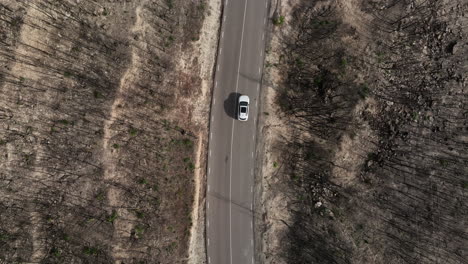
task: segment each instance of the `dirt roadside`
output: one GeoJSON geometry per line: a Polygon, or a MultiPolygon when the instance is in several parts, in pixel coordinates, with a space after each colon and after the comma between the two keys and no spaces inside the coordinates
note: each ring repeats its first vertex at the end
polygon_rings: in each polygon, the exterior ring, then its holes
{"type": "MultiPolygon", "coordinates": [[[[257,131],[258,136],[257,139],[255,183],[255,233],[255,250],[256,254],[255,258],[257,263],[283,263],[280,259],[270,253],[273,252],[281,252],[281,237],[277,235],[284,233],[285,227],[283,221],[287,221],[289,217],[286,207],[290,200],[281,191],[281,187],[275,178],[281,165],[280,151],[276,149],[282,138],[287,137],[291,132],[280,119],[280,110],[275,102],[278,88],[277,85],[280,81],[280,76],[277,68],[271,66],[279,61],[278,55],[281,48],[281,35],[278,31],[287,31],[288,27],[277,28],[272,23],[268,23],[265,52],[266,55],[262,80],[262,86],[260,98],[259,121],[257,131]]],[[[277,0],[271,2],[269,8],[269,21],[279,14],[288,14],[290,7],[287,2],[277,0]]],[[[284,21],[288,21],[288,16],[284,21]]]]}
{"type": "Polygon", "coordinates": [[[211,99],[213,84],[214,68],[216,60],[216,56],[221,18],[221,0],[208,0],[208,12],[202,26],[200,39],[195,44],[198,48],[201,68],[200,73],[202,80],[202,95],[196,103],[193,118],[193,122],[203,128],[198,136],[198,143],[196,152],[195,173],[195,193],[192,214],[193,224],[191,230],[189,249],[189,255],[188,264],[201,264],[206,263],[205,230],[205,220],[206,168],[209,127],[209,119],[207,118],[210,114],[210,110],[206,106],[211,105],[211,99]]]}

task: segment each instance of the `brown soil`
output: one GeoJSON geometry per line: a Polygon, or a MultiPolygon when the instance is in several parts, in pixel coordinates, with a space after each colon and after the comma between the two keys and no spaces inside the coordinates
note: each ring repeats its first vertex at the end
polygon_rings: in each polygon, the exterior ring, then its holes
{"type": "Polygon", "coordinates": [[[13,263],[187,263],[189,242],[193,220],[192,209],[196,192],[194,176],[206,141],[207,126],[199,119],[209,108],[200,108],[195,102],[207,102],[210,92],[203,83],[210,80],[203,69],[212,66],[211,56],[200,57],[199,40],[204,18],[208,11],[206,1],[159,0],[117,1],[14,1],[5,0],[0,5],[0,120],[0,147],[2,154],[0,165],[0,262],[13,263]]]}
{"type": "Polygon", "coordinates": [[[466,78],[468,46],[467,16],[468,1],[372,1],[366,0],[326,1],[281,1],[277,15],[284,16],[284,23],[273,27],[266,64],[264,109],[262,133],[264,142],[261,213],[264,224],[261,229],[263,240],[261,261],[268,263],[468,263],[467,192],[468,187],[466,122],[467,102],[466,78]]]}

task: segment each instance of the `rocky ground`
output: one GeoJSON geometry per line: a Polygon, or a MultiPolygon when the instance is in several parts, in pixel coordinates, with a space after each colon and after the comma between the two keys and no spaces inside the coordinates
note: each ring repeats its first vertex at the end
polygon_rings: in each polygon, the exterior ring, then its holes
{"type": "Polygon", "coordinates": [[[468,1],[386,1],[349,0],[345,1],[283,1],[278,5],[266,65],[268,69],[265,76],[266,96],[276,104],[265,107],[263,118],[266,125],[262,130],[266,139],[263,178],[262,215],[267,224],[263,227],[263,262],[268,263],[468,263],[467,209],[468,172],[466,147],[468,143],[467,130],[467,43],[468,1]]]}

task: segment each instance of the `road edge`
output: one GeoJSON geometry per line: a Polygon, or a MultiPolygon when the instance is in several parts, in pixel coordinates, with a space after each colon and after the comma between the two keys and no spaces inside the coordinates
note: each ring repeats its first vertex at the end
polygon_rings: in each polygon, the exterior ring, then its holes
{"type": "Polygon", "coordinates": [[[273,3],[280,0],[268,0],[267,15],[267,21],[265,30],[264,51],[264,55],[262,69],[262,73],[260,81],[260,90],[258,96],[259,107],[257,111],[256,138],[255,143],[255,155],[254,178],[253,210],[254,224],[254,253],[255,263],[265,263],[265,256],[263,250],[263,235],[265,231],[264,221],[265,223],[264,212],[262,204],[263,186],[263,165],[265,150],[265,142],[263,136],[263,132],[265,125],[265,119],[263,113],[265,109],[263,102],[265,102],[268,94],[268,89],[265,89],[264,84],[265,71],[264,70],[267,52],[271,44],[271,35],[272,29],[271,18],[273,15],[274,10],[272,10],[273,3]]]}

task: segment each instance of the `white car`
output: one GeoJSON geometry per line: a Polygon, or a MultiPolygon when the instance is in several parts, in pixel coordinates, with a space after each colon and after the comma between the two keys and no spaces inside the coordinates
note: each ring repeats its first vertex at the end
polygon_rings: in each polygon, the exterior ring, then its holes
{"type": "Polygon", "coordinates": [[[249,97],[246,95],[242,95],[239,97],[238,104],[239,108],[238,113],[238,120],[242,121],[246,121],[248,120],[249,108],[249,97]]]}

